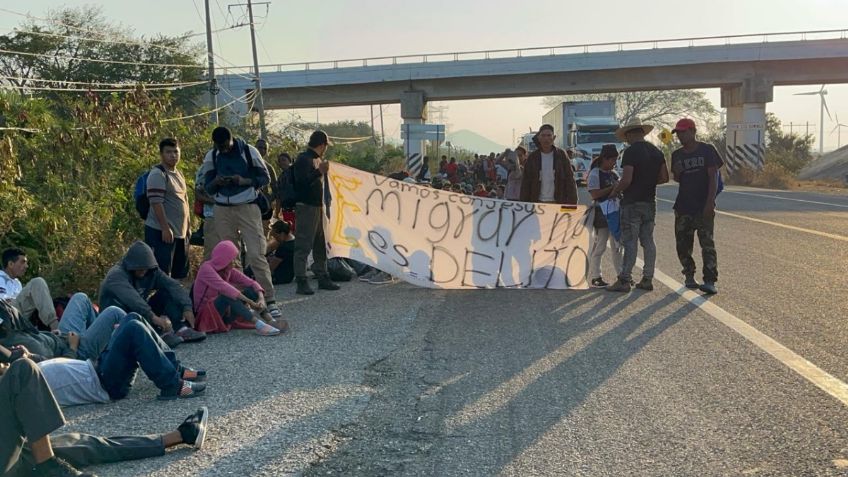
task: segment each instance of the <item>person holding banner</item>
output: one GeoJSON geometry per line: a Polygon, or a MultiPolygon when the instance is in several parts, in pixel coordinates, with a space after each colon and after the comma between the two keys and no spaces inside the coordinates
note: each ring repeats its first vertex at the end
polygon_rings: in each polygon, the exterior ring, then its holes
{"type": "Polygon", "coordinates": [[[555,132],[553,126],[548,123],[540,127],[538,135],[539,148],[530,154],[525,164],[521,185],[520,200],[524,202],[538,202],[562,204],[578,204],[577,188],[572,167],[565,151],[554,146],[555,132]]]}
{"type": "Polygon", "coordinates": [[[618,156],[618,152],[614,144],[607,144],[602,147],[599,157],[593,161],[587,180],[587,189],[595,202],[594,221],[594,239],[591,250],[589,264],[589,274],[592,288],[603,288],[610,285],[602,279],[601,270],[601,260],[606,250],[608,242],[612,252],[613,263],[617,274],[621,274],[623,257],[620,242],[620,234],[613,233],[612,226],[617,230],[617,224],[608,224],[608,220],[602,210],[601,205],[611,201],[619,201],[618,197],[610,197],[610,194],[618,183],[620,179],[614,169],[618,156]]]}
{"type": "Polygon", "coordinates": [[[298,233],[295,239],[294,254],[294,272],[297,285],[296,294],[311,295],[315,292],[310,286],[306,278],[307,259],[311,251],[314,260],[313,271],[315,271],[318,279],[318,288],[325,290],[339,290],[339,286],[330,279],[327,269],[327,257],[322,215],[323,208],[324,178],[329,169],[329,162],[322,158],[331,144],[325,131],[317,130],[310,135],[307,149],[298,156],[294,164],[294,186],[296,198],[296,215],[298,223],[298,233]]]}

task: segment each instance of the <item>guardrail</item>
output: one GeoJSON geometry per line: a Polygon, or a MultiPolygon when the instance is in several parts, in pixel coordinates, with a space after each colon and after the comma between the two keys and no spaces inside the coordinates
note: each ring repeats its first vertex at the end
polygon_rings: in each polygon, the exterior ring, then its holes
{"type": "MultiPolygon", "coordinates": [[[[765,43],[780,41],[796,41],[842,39],[848,38],[848,29],[790,32],[763,33],[671,39],[628,41],[527,48],[419,54],[309,62],[302,62],[260,65],[260,73],[274,72],[305,71],[389,65],[414,64],[423,64],[435,62],[500,59],[551,56],[569,54],[588,54],[592,53],[633,51],[663,48],[765,43]]],[[[239,67],[221,68],[221,74],[252,74],[253,68],[249,66],[239,67]]]]}

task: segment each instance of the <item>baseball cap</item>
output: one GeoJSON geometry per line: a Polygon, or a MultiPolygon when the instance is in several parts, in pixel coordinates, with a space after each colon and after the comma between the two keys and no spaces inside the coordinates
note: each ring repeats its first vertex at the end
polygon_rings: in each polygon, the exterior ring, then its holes
{"type": "Polygon", "coordinates": [[[326,144],[332,146],[333,144],[330,140],[326,132],[322,130],[315,130],[310,136],[308,143],[309,147],[317,147],[326,144]]]}
{"type": "Polygon", "coordinates": [[[672,131],[672,133],[676,133],[682,131],[690,129],[696,129],[696,125],[693,119],[687,118],[682,118],[676,123],[675,127],[672,131]]]}

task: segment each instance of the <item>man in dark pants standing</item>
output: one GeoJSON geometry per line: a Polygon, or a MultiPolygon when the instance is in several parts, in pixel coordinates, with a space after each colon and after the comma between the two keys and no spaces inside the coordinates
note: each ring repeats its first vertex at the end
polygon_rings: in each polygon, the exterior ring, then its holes
{"type": "Polygon", "coordinates": [[[307,280],[306,274],[308,254],[312,252],[315,264],[313,269],[318,277],[318,288],[326,290],[338,290],[339,286],[330,280],[327,270],[327,257],[322,215],[323,209],[323,195],[324,177],[329,169],[329,162],[322,158],[331,142],[324,131],[318,130],[311,134],[307,150],[299,154],[294,164],[294,187],[297,198],[296,203],[297,231],[294,254],[294,273],[296,278],[298,294],[310,295],[315,294],[307,280]]]}
{"type": "Polygon", "coordinates": [[[152,168],[148,176],[146,193],[150,203],[150,209],[145,222],[145,241],[153,250],[159,267],[166,274],[176,279],[183,279],[187,277],[189,270],[188,248],[189,222],[189,209],[186,182],[182,174],[177,168],[180,157],[180,149],[177,140],[172,138],[166,138],[159,142],[160,164],[152,168]]]}
{"type": "Polygon", "coordinates": [[[673,131],[683,146],[673,152],[671,164],[674,180],[680,184],[674,206],[675,214],[675,233],[677,254],[682,265],[686,288],[694,289],[698,288],[706,294],[717,294],[715,283],[718,277],[717,256],[714,239],[715,200],[718,184],[718,169],[724,164],[714,146],[696,140],[696,125],[692,119],[684,118],[678,121],[673,131]],[[695,261],[692,256],[696,230],[702,251],[704,282],[700,287],[694,277],[696,269],[695,261]]]}
{"type": "Polygon", "coordinates": [[[616,131],[616,136],[629,144],[623,155],[622,161],[623,173],[622,179],[612,191],[610,197],[623,193],[620,214],[622,237],[624,252],[622,271],[615,283],[607,287],[606,291],[621,292],[631,291],[632,270],[636,262],[638,245],[641,244],[644,254],[643,276],[636,288],[646,291],[653,291],[652,281],[655,269],[656,255],[656,247],[653,236],[656,213],[656,185],[668,182],[668,171],[663,153],[656,147],[645,140],[645,135],[652,130],[652,126],[643,124],[636,118],[616,131]]]}

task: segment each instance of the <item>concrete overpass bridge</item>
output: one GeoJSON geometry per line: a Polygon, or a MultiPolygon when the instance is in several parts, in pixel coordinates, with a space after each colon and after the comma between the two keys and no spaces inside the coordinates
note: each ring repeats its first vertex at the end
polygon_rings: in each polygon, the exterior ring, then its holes
{"type": "MultiPolygon", "coordinates": [[[[400,103],[404,124],[420,124],[426,121],[426,101],[438,101],[650,90],[721,88],[721,106],[727,109],[727,157],[729,167],[763,167],[765,104],[773,100],[773,86],[848,83],[848,29],[590,44],[514,49],[411,55],[268,65],[260,66],[265,109],[284,109],[400,103]]],[[[219,83],[232,92],[254,89],[252,67],[222,69],[219,83]]],[[[421,142],[406,140],[405,145],[413,169],[422,150],[421,142]]]]}

